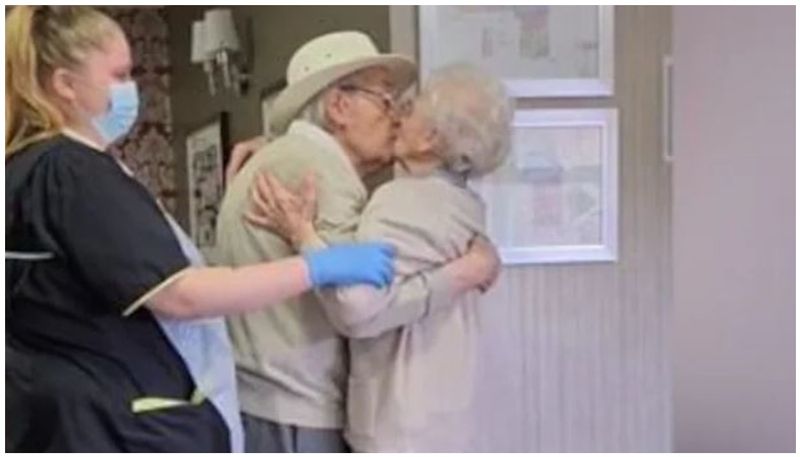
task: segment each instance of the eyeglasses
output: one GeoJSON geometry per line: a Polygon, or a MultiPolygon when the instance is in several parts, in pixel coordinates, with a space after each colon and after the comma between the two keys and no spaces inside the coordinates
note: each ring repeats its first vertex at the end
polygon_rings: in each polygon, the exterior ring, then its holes
{"type": "Polygon", "coordinates": [[[381,106],[385,112],[391,112],[395,110],[396,102],[393,96],[385,93],[353,85],[344,85],[339,87],[339,89],[346,92],[359,92],[371,95],[377,98],[381,102],[381,106]]]}

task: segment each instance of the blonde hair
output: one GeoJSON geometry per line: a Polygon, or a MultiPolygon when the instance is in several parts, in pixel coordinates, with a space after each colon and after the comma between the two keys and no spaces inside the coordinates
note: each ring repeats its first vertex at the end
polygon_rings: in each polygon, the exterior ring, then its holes
{"type": "Polygon", "coordinates": [[[5,135],[6,159],[28,145],[57,134],[64,126],[65,120],[63,112],[46,91],[46,82],[57,68],[78,68],[89,50],[101,49],[109,35],[120,29],[114,20],[94,8],[82,6],[14,6],[6,17],[6,55],[5,59],[6,77],[6,126],[5,135]]]}

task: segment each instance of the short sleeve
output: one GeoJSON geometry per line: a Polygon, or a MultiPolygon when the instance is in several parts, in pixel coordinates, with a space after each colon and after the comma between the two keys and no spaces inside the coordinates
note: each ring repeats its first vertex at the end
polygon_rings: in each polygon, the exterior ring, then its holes
{"type": "Polygon", "coordinates": [[[190,264],[181,249],[177,239],[155,200],[143,186],[123,172],[111,157],[89,149],[80,149],[76,146],[51,154],[45,179],[47,203],[45,213],[49,225],[68,265],[88,286],[104,305],[122,313],[130,313],[156,291],[176,278],[190,264]]]}

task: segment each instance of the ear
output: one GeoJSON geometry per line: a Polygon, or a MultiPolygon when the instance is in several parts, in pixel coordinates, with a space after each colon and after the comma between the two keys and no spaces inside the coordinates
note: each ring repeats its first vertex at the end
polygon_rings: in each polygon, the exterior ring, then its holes
{"type": "Polygon", "coordinates": [[[78,96],[75,86],[75,76],[68,70],[64,68],[57,68],[52,74],[49,82],[51,90],[59,99],[71,104],[77,100],[78,96]]]}
{"type": "Polygon", "coordinates": [[[335,89],[326,94],[325,99],[325,108],[328,119],[336,128],[343,128],[347,126],[351,123],[350,114],[352,102],[350,98],[345,96],[343,92],[335,89]]]}

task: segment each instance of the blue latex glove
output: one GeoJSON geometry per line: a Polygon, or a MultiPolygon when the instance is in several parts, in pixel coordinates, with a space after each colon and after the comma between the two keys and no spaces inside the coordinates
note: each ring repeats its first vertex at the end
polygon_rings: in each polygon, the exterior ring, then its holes
{"type": "Polygon", "coordinates": [[[306,253],[304,257],[309,269],[312,287],[343,286],[358,284],[368,284],[379,288],[387,286],[392,282],[394,275],[394,268],[393,263],[395,252],[393,246],[387,243],[370,242],[366,243],[342,244],[306,253]]]}

